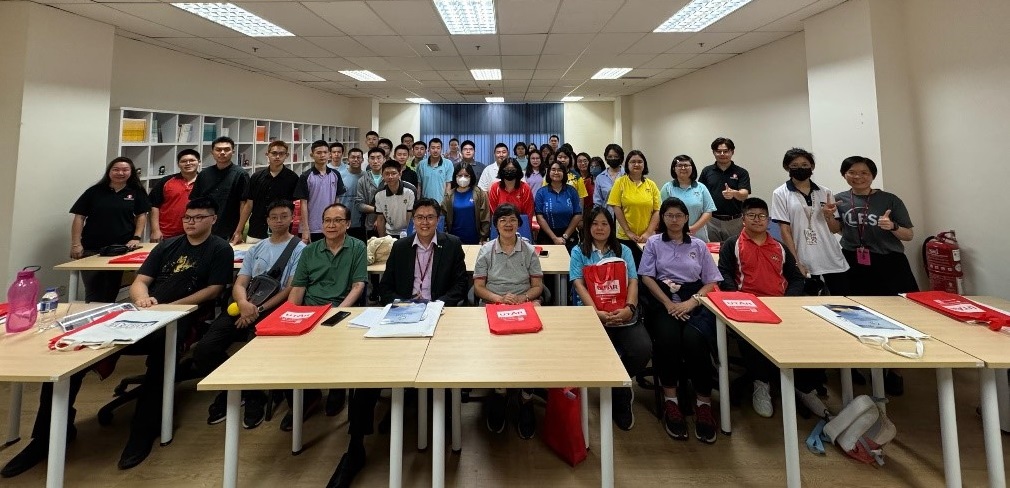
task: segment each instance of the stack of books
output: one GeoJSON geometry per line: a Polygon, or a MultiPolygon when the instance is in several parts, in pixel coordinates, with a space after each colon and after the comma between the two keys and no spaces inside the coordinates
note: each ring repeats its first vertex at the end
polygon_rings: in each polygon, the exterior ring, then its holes
{"type": "Polygon", "coordinates": [[[122,121],[122,131],[121,138],[122,142],[145,142],[147,134],[147,126],[146,119],[138,119],[124,118],[122,121]]]}
{"type": "Polygon", "coordinates": [[[256,142],[266,142],[266,126],[258,125],[256,127],[255,138],[256,142]]]}

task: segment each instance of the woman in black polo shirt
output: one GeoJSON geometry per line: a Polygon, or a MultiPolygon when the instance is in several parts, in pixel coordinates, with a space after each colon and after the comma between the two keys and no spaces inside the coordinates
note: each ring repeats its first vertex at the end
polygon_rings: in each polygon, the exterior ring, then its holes
{"type": "MultiPolygon", "coordinates": [[[[110,162],[101,180],[84,191],[69,211],[74,215],[71,232],[72,239],[70,257],[76,259],[97,254],[106,246],[119,244],[134,247],[138,246],[145,227],[150,206],[147,193],[141,183],[132,160],[126,157],[117,157],[110,162]]],[[[115,302],[123,275],[121,271],[86,271],[82,273],[85,287],[85,302],[115,302]]]]}

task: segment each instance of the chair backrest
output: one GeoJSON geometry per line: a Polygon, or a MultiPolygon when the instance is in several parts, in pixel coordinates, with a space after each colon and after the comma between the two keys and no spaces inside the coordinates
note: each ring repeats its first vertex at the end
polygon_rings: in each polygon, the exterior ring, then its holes
{"type": "MultiPolygon", "coordinates": [[[[528,216],[524,214],[520,215],[520,225],[518,231],[519,236],[524,238],[530,242],[533,242],[532,228],[528,216]]],[[[495,239],[498,235],[497,228],[492,221],[490,232],[490,239],[495,239]]]]}
{"type": "Polygon", "coordinates": [[[772,237],[781,242],[782,238],[780,225],[776,222],[770,221],[769,219],[768,226],[768,232],[772,237]]]}
{"type": "MultiPolygon", "coordinates": [[[[445,232],[445,219],[444,215],[439,215],[439,216],[436,228],[438,232],[445,232]]],[[[409,219],[408,224],[406,231],[407,235],[410,235],[414,233],[414,226],[413,219],[409,219]]]]}

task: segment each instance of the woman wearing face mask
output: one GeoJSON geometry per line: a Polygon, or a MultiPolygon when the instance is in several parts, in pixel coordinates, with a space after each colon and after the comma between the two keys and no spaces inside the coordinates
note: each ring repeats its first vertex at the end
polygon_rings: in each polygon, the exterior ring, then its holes
{"type": "Polygon", "coordinates": [[[604,151],[604,157],[607,167],[602,173],[595,177],[593,199],[593,204],[597,205],[606,206],[610,192],[616,180],[624,174],[622,165],[624,158],[624,150],[620,145],[614,144],[608,144],[604,151]]]}
{"type": "Polygon", "coordinates": [[[511,203],[523,214],[533,229],[539,229],[533,217],[534,197],[531,189],[527,183],[521,180],[523,174],[516,160],[508,159],[501,166],[498,173],[499,181],[494,182],[489,189],[488,196],[490,212],[493,214],[500,205],[507,203],[511,203]]]}
{"type": "Polygon", "coordinates": [[[770,218],[779,225],[783,243],[795,257],[801,274],[823,281],[831,295],[843,296],[850,294],[849,282],[846,273],[849,267],[838,242],[832,234],[841,230],[841,225],[834,217],[829,218],[822,209],[834,202],[830,190],[813,182],[811,178],[815,165],[814,156],[804,149],[793,148],[784,153],[783,166],[790,178],[773,192],[770,218]]]}
{"type": "Polygon", "coordinates": [[[576,163],[573,170],[578,174],[586,189],[587,193],[583,198],[583,207],[592,205],[592,197],[594,190],[594,176],[591,171],[591,158],[586,152],[581,152],[576,155],[576,163]]]}
{"type": "Polygon", "coordinates": [[[706,224],[710,219],[716,207],[711,195],[706,186],[697,182],[698,172],[695,164],[689,156],[681,154],[675,157],[671,164],[671,174],[673,180],[665,184],[661,189],[661,202],[671,197],[675,197],[682,201],[688,208],[690,217],[688,224],[690,234],[706,242],[709,242],[706,224]]]}
{"type": "Polygon", "coordinates": [[[477,179],[472,165],[463,163],[454,165],[454,178],[451,182],[452,192],[444,197],[442,202],[445,218],[445,228],[448,233],[457,236],[463,244],[477,244],[482,243],[488,239],[490,224],[490,209],[487,194],[473,184],[477,179]]]}
{"type": "Polygon", "coordinates": [[[541,155],[538,150],[533,150],[528,155],[528,161],[529,163],[525,172],[525,180],[531,189],[538,189],[544,185],[544,181],[546,174],[546,166],[543,162],[541,155]]]}

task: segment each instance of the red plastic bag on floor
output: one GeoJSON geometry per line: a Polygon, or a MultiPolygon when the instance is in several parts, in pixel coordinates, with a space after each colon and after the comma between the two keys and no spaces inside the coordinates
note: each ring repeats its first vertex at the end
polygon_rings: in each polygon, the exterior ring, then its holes
{"type": "Polygon", "coordinates": [[[554,388],[548,389],[547,407],[544,422],[543,435],[545,442],[559,457],[572,466],[576,466],[587,458],[587,453],[581,420],[581,413],[580,390],[576,388],[554,388]]]}

